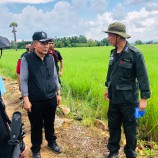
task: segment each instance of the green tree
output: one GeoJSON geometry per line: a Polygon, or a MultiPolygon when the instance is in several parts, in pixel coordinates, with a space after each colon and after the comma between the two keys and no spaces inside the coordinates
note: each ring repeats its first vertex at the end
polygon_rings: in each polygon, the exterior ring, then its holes
{"type": "Polygon", "coordinates": [[[134,42],[136,43],[134,44],[138,45],[142,45],[144,43],[140,40],[138,40],[134,42]]]}
{"type": "Polygon", "coordinates": [[[81,35],[78,37],[79,43],[86,43],[87,41],[86,37],[82,35],[81,35]]]}
{"type": "Polygon", "coordinates": [[[96,42],[92,39],[88,39],[88,41],[87,42],[89,47],[91,47],[96,46],[96,42]]]}
{"type": "Polygon", "coordinates": [[[109,42],[107,38],[103,38],[105,39],[101,40],[102,45],[107,46],[109,46],[109,42]]]}

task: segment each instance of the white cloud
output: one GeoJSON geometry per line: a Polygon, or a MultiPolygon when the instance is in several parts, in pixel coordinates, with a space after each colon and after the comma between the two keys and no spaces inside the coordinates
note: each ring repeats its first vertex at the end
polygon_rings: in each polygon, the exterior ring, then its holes
{"type": "Polygon", "coordinates": [[[1,0],[0,3],[28,3],[32,4],[45,3],[55,1],[53,0],[1,0]]]}
{"type": "MultiPolygon", "coordinates": [[[[119,21],[125,24],[127,29],[126,30],[127,33],[131,35],[131,39],[130,37],[129,41],[133,42],[139,39],[143,41],[148,41],[156,39],[158,39],[158,32],[157,27],[158,29],[158,22],[157,24],[158,18],[158,10],[148,11],[144,9],[146,8],[143,8],[137,11],[130,12],[127,14],[120,20],[119,21]]],[[[107,12],[101,15],[98,15],[96,20],[94,21],[90,21],[90,29],[91,30],[87,31],[86,36],[93,39],[101,39],[107,37],[107,35],[100,32],[102,31],[99,30],[107,30],[109,24],[113,22],[117,21],[113,13],[109,13],[107,12]]]]}
{"type": "Polygon", "coordinates": [[[125,20],[128,26],[129,30],[129,34],[131,34],[133,40],[139,39],[143,41],[146,41],[154,39],[158,39],[158,30],[157,32],[158,24],[157,25],[158,17],[158,11],[146,11],[143,7],[143,9],[134,12],[128,13],[125,20]]]}
{"type": "MultiPolygon", "coordinates": [[[[83,1],[75,0],[70,3],[65,1],[59,1],[53,6],[51,11],[45,12],[32,6],[27,5],[21,12],[17,14],[9,12],[8,8],[0,7],[1,12],[0,17],[1,21],[0,26],[0,35],[8,37],[10,40],[13,39],[13,35],[9,26],[10,23],[14,21],[18,23],[17,32],[17,39],[26,40],[31,40],[32,34],[36,31],[45,31],[51,37],[63,37],[84,35],[88,38],[99,40],[103,39],[103,38],[107,37],[107,34],[103,33],[102,30],[107,30],[109,24],[118,20],[124,23],[127,27],[127,33],[132,36],[130,41],[134,41],[138,39],[142,40],[142,41],[146,40],[148,41],[154,39],[158,39],[158,22],[157,24],[158,18],[158,10],[147,10],[145,7],[137,11],[133,11],[126,13],[123,11],[124,16],[120,17],[116,16],[116,13],[112,12],[104,11],[104,13],[99,13],[93,12],[94,16],[90,19],[86,19],[83,15],[89,12],[93,5],[89,5],[91,6],[88,12],[83,12],[87,7],[87,2],[93,2],[93,0],[83,1]],[[76,10],[76,6],[80,6],[80,10],[76,10]]],[[[124,7],[120,4],[116,5],[118,13],[122,13],[120,9],[124,7]]]]}
{"type": "Polygon", "coordinates": [[[32,34],[36,31],[44,31],[49,34],[47,35],[53,37],[57,36],[58,37],[71,36],[83,34],[88,28],[88,26],[83,19],[78,17],[74,14],[74,10],[72,10],[72,6],[67,2],[58,2],[50,12],[45,12],[41,10],[39,10],[32,6],[28,6],[24,8],[20,14],[16,14],[10,13],[5,9],[1,10],[0,19],[1,19],[0,28],[0,35],[4,34],[4,32],[6,33],[8,38],[12,39],[13,36],[11,32],[11,28],[9,28],[9,24],[13,21],[14,21],[18,23],[17,32],[17,39],[26,40],[31,40],[32,34]]]}
{"type": "Polygon", "coordinates": [[[103,31],[107,30],[109,23],[112,23],[114,21],[111,13],[109,12],[105,12],[105,13],[101,15],[99,13],[96,20],[94,21],[89,21],[89,29],[86,33],[86,37],[90,39],[91,37],[91,39],[95,39],[99,40],[107,37],[107,36],[103,31]]]}
{"type": "Polygon", "coordinates": [[[155,0],[129,0],[126,2],[130,5],[135,5],[145,3],[150,3],[155,0]]]}

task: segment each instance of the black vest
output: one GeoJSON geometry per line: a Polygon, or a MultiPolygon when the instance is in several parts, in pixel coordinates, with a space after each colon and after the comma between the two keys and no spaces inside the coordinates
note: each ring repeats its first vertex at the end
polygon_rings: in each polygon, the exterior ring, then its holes
{"type": "Polygon", "coordinates": [[[56,77],[54,75],[54,61],[51,55],[47,54],[44,58],[43,62],[40,57],[37,56],[35,52],[34,52],[26,55],[25,58],[28,64],[29,77],[28,80],[28,89],[29,97],[30,101],[42,101],[52,99],[55,95],[57,88],[57,86],[55,82],[56,77]]]}

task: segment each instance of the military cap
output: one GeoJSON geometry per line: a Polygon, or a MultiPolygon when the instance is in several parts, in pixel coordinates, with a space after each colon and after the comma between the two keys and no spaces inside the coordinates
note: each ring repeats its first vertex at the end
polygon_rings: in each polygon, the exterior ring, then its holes
{"type": "Polygon", "coordinates": [[[131,36],[127,34],[126,33],[126,27],[123,23],[117,22],[113,22],[115,23],[110,24],[107,31],[102,31],[106,33],[111,33],[116,34],[122,37],[126,38],[130,38],[131,36]]]}

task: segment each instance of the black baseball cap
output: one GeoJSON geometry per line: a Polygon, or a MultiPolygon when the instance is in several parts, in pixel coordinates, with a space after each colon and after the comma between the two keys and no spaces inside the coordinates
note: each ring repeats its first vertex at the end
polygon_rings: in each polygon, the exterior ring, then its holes
{"type": "Polygon", "coordinates": [[[45,32],[41,31],[42,32],[35,32],[32,37],[33,41],[37,41],[42,42],[50,41],[53,39],[51,38],[47,38],[47,34],[45,32]]]}

